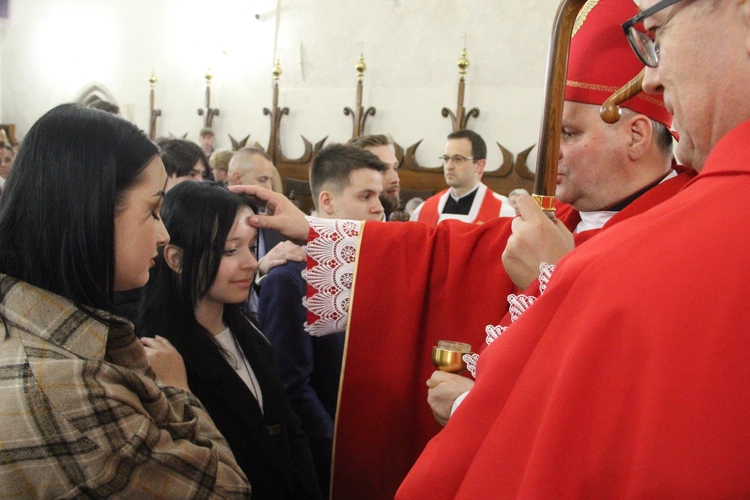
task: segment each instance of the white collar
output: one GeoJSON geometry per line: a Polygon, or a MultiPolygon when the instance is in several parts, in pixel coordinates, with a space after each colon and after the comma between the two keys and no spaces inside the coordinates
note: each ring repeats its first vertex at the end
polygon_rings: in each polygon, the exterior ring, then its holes
{"type": "Polygon", "coordinates": [[[479,187],[481,184],[481,182],[478,182],[476,186],[468,192],[460,197],[455,197],[452,193],[452,189],[448,189],[449,195],[454,200],[458,201],[470,195],[479,189],[479,187]]]}
{"type": "Polygon", "coordinates": [[[593,211],[591,212],[581,212],[579,213],[581,220],[574,230],[575,234],[594,229],[599,229],[611,219],[618,212],[614,211],[593,211]]]}
{"type": "MultiPolygon", "coordinates": [[[[614,211],[593,211],[589,212],[579,212],[581,220],[574,230],[575,234],[594,229],[599,229],[611,219],[618,212],[614,211]]],[[[669,174],[660,181],[660,184],[678,175],[676,171],[672,169],[669,174]]]]}

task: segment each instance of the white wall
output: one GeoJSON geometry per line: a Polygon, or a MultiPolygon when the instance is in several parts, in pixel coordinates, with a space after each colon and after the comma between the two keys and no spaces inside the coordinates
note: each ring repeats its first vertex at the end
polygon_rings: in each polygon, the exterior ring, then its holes
{"type": "Polygon", "coordinates": [[[271,106],[271,73],[275,46],[283,71],[279,104],[292,110],[282,121],[282,146],[286,157],[298,157],[303,149],[300,133],[314,143],[328,135],[328,142],[346,141],[351,135],[351,119],[343,115],[344,106],[355,107],[356,61],[362,51],[366,61],[364,105],[377,107],[377,115],[368,120],[367,133],[389,132],[404,148],[424,138],[416,159],[423,165],[436,165],[451,121],[439,115],[444,106],[455,111],[458,76],[456,64],[465,40],[471,65],[466,76],[466,108],[480,107],[480,117],[468,124],[488,141],[490,169],[502,162],[496,141],[516,153],[538,141],[548,40],[558,0],[281,0],[277,13],[257,22],[253,15],[275,9],[275,0],[11,0],[11,18],[0,25],[0,116],[4,122],[16,123],[21,138],[36,119],[54,105],[74,99],[85,85],[96,80],[115,96],[125,115],[148,130],[149,78],[152,66],[157,71],[156,106],[162,109],[157,135],[188,133],[194,141],[203,121],[195,111],[204,104],[204,73],[209,65],[213,68],[212,105],[222,111],[213,121],[219,147],[230,147],[228,133],[239,139],[246,135],[266,146],[271,125],[261,109],[271,106]]]}

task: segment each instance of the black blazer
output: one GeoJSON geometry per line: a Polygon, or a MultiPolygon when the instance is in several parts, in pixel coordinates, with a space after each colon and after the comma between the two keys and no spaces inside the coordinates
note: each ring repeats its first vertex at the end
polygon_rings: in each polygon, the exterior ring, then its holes
{"type": "MultiPolygon", "coordinates": [[[[260,231],[262,235],[264,241],[265,253],[269,251],[279,243],[286,240],[278,231],[272,229],[266,228],[261,228],[260,231]]],[[[259,259],[263,257],[263,255],[259,255],[259,259]]]]}
{"type": "Polygon", "coordinates": [[[258,312],[264,333],[274,347],[281,379],[293,410],[302,419],[302,428],[309,439],[321,489],[326,496],[329,489],[334,426],[345,339],[344,332],[315,337],[305,332],[304,327],[307,312],[301,301],[306,292],[306,283],[301,275],[306,262],[289,262],[272,269],[264,280],[259,299],[258,312]]]}
{"type": "MultiPolygon", "coordinates": [[[[271,345],[258,329],[248,323],[250,329],[237,335],[240,345],[258,380],[263,395],[264,409],[263,414],[254,396],[239,376],[222,356],[212,364],[217,368],[210,374],[200,373],[188,366],[188,382],[192,391],[201,401],[221,432],[227,440],[238,463],[250,480],[253,499],[321,499],[322,495],[318,486],[306,435],[301,431],[299,418],[292,412],[279,377],[271,345]]],[[[221,356],[218,349],[206,356],[221,356]]]]}

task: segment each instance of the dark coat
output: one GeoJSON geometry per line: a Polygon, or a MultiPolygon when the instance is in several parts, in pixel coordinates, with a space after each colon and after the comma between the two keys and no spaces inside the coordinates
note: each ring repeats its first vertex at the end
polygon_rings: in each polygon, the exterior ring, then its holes
{"type": "MultiPolygon", "coordinates": [[[[253,499],[320,499],[322,495],[318,487],[315,471],[306,436],[300,427],[300,420],[292,411],[283,389],[276,366],[272,347],[259,330],[248,323],[252,328],[237,335],[239,343],[258,380],[263,397],[264,409],[262,413],[256,399],[240,377],[222,356],[211,364],[217,368],[210,373],[198,373],[195,367],[187,366],[188,382],[192,391],[201,401],[218,428],[227,440],[238,463],[250,480],[253,499]]],[[[221,356],[217,348],[216,352],[207,352],[206,356],[221,356]]]]}
{"type": "Polygon", "coordinates": [[[301,302],[306,290],[306,284],[301,275],[306,263],[289,262],[272,269],[263,281],[258,312],[264,332],[275,348],[281,378],[294,412],[302,418],[302,427],[309,438],[321,488],[325,495],[329,487],[334,425],[345,338],[344,332],[317,337],[310,336],[304,329],[303,325],[306,319],[306,310],[301,302]]]}

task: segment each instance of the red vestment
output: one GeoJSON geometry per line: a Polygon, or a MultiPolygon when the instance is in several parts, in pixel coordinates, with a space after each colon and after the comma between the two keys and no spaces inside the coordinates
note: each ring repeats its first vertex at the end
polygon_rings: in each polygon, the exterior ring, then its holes
{"type": "MultiPolygon", "coordinates": [[[[696,171],[674,164],[674,168],[680,172],[677,176],[668,179],[650,189],[609,219],[601,228],[589,230],[574,234],[575,244],[579,246],[604,230],[632,217],[638,215],[670,198],[679,192],[696,175],[696,171]]],[[[557,209],[557,217],[561,220],[571,232],[581,220],[580,214],[568,204],[562,204],[557,209]]],[[[537,280],[524,291],[523,295],[536,297],[540,296],[539,281],[537,280]]],[[[511,315],[509,311],[499,324],[506,327],[511,324],[511,315]]]]}
{"type": "Polygon", "coordinates": [[[478,347],[484,343],[486,325],[498,323],[507,308],[507,295],[513,291],[513,285],[503,268],[501,256],[510,233],[511,218],[496,218],[480,226],[447,220],[435,227],[414,223],[405,224],[368,222],[364,226],[358,259],[344,361],[334,444],[333,499],[390,499],[426,444],[440,429],[426,402],[426,381],[435,369],[430,360],[432,347],[440,340],[464,341],[478,347]]]}
{"type": "Polygon", "coordinates": [[[449,190],[445,190],[427,199],[415,212],[416,220],[435,226],[445,220],[458,220],[469,223],[483,223],[498,217],[515,217],[515,211],[510,205],[505,197],[493,192],[485,185],[480,182],[469,214],[465,215],[442,213],[449,196],[449,190]]]}
{"type": "MultiPolygon", "coordinates": [[[[426,381],[434,370],[430,360],[431,349],[440,339],[471,343],[476,353],[485,349],[486,326],[499,324],[508,310],[507,295],[518,291],[504,270],[501,257],[510,234],[510,218],[496,218],[481,226],[446,221],[435,228],[419,224],[366,223],[360,246],[364,250],[358,255],[356,275],[363,285],[354,287],[337,421],[334,458],[333,498],[391,498],[428,441],[441,429],[426,402],[426,381]],[[386,361],[379,360],[382,352],[390,353],[386,361]]],[[[694,174],[682,174],[654,187],[612,218],[606,227],[639,213],[673,196],[694,174]]],[[[576,211],[564,204],[558,212],[572,231],[580,220],[576,211]]],[[[591,230],[576,236],[577,243],[596,233],[600,230],[591,230]]]]}
{"type": "Polygon", "coordinates": [[[703,171],[677,195],[644,214],[625,221],[608,231],[608,237],[591,240],[561,261],[544,295],[480,356],[476,385],[438,436],[432,440],[400,488],[397,498],[685,498],[738,498],[750,494],[750,362],[750,287],[750,222],[740,204],[750,189],[750,120],[724,136],[708,159],[703,171]]]}

